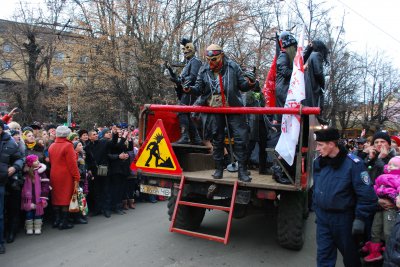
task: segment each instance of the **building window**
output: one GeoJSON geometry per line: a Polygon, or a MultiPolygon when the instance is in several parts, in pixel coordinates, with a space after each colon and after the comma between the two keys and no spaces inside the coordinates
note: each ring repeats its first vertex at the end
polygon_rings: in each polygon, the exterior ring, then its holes
{"type": "Polygon", "coordinates": [[[87,76],[88,76],[87,72],[80,72],[79,74],[78,72],[77,79],[77,80],[86,81],[87,81],[87,76]]]}
{"type": "Polygon", "coordinates": [[[52,72],[54,76],[62,76],[63,72],[63,69],[60,67],[54,67],[52,72]]]}
{"type": "Polygon", "coordinates": [[[2,67],[4,70],[8,70],[12,68],[12,61],[10,60],[4,60],[2,66],[2,67]]]}
{"type": "Polygon", "coordinates": [[[58,61],[63,61],[64,57],[64,53],[62,52],[57,52],[54,54],[54,58],[58,61]]]}
{"type": "Polygon", "coordinates": [[[6,42],[3,46],[3,51],[6,53],[11,53],[13,50],[13,48],[11,44],[7,43],[6,42]]]}

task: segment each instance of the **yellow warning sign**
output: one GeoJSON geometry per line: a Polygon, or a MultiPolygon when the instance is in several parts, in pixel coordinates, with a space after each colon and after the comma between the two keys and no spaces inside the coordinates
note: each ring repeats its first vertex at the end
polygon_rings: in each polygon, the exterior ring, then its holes
{"type": "Polygon", "coordinates": [[[138,158],[136,162],[136,167],[141,167],[159,169],[172,170],[172,171],[177,169],[168,145],[162,131],[160,127],[157,127],[154,131],[152,135],[149,139],[138,158]]]}

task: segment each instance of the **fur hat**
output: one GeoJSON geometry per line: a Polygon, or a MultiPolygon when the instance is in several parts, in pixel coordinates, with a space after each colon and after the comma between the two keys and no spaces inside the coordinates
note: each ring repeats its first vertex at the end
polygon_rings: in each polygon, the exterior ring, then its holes
{"type": "Polygon", "coordinates": [[[375,133],[373,137],[372,144],[374,144],[375,140],[378,139],[382,139],[388,142],[389,146],[391,143],[391,139],[387,132],[381,132],[383,131],[375,133]]]}
{"type": "Polygon", "coordinates": [[[26,164],[28,167],[32,167],[33,163],[37,161],[38,160],[38,156],[33,154],[29,155],[26,158],[26,164]]]}
{"type": "Polygon", "coordinates": [[[56,137],[66,138],[71,132],[71,130],[66,126],[58,126],[56,129],[56,137]]]}
{"type": "Polygon", "coordinates": [[[323,129],[315,132],[315,139],[316,141],[325,142],[332,141],[336,141],[340,139],[340,136],[338,130],[334,128],[326,128],[328,129],[323,129]]]}
{"type": "Polygon", "coordinates": [[[82,129],[78,131],[79,138],[81,138],[83,134],[88,134],[88,131],[84,129],[82,129]]]}

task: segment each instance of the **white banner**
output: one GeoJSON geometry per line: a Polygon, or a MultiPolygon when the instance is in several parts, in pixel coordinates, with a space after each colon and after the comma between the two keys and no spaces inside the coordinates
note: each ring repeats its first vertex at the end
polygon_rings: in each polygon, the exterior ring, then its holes
{"type": "MultiPolygon", "coordinates": [[[[282,117],[281,135],[275,149],[279,154],[290,166],[293,165],[296,149],[296,145],[298,144],[300,129],[300,115],[292,115],[284,114],[282,117]]],[[[285,104],[285,108],[300,108],[300,102],[305,99],[304,65],[303,58],[303,51],[304,29],[299,40],[297,52],[293,62],[293,70],[285,104]]]]}

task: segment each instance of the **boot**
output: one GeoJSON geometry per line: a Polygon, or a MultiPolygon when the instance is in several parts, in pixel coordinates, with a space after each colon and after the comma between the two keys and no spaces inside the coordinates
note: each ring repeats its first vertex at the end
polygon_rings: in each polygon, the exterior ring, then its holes
{"type": "Polygon", "coordinates": [[[54,220],[52,226],[52,228],[58,228],[60,223],[60,209],[58,208],[54,208],[53,210],[54,216],[54,220]]]}
{"type": "Polygon", "coordinates": [[[253,179],[249,176],[246,164],[243,162],[239,162],[238,168],[238,178],[240,181],[247,182],[251,182],[251,179],[253,179]]]}
{"type": "Polygon", "coordinates": [[[122,206],[123,210],[129,210],[128,204],[128,200],[123,200],[122,202],[123,204],[123,208],[122,206]]]}
{"type": "Polygon", "coordinates": [[[135,201],[136,200],[132,199],[127,200],[129,201],[129,208],[131,209],[135,209],[135,201]]]}
{"type": "Polygon", "coordinates": [[[60,222],[58,228],[59,230],[70,229],[74,227],[75,226],[68,221],[69,213],[68,211],[61,211],[60,220],[60,222]]]}
{"type": "Polygon", "coordinates": [[[76,213],[72,215],[73,217],[72,223],[73,222],[75,224],[86,224],[88,223],[87,218],[80,213],[76,213]]]}
{"type": "Polygon", "coordinates": [[[181,127],[181,136],[179,140],[174,143],[175,144],[190,144],[190,140],[188,131],[186,127],[182,126],[181,127]]]}
{"type": "Polygon", "coordinates": [[[13,243],[15,239],[17,231],[18,231],[18,223],[12,223],[10,226],[6,240],[7,243],[13,243]]]}
{"type": "Polygon", "coordinates": [[[363,254],[368,253],[369,255],[370,251],[370,246],[372,242],[370,241],[369,241],[364,244],[364,245],[361,249],[361,253],[365,253],[363,254]]]}
{"type": "Polygon", "coordinates": [[[196,145],[200,146],[204,146],[203,141],[200,136],[197,130],[197,128],[194,132],[194,137],[193,144],[196,145]]]}
{"type": "Polygon", "coordinates": [[[34,233],[35,235],[39,235],[41,234],[42,224],[42,219],[35,219],[34,222],[34,233]]]}
{"type": "Polygon", "coordinates": [[[214,173],[213,175],[212,173],[213,178],[216,179],[221,179],[223,178],[224,162],[225,161],[216,161],[216,169],[214,173]]]}
{"type": "Polygon", "coordinates": [[[378,261],[383,259],[381,252],[382,243],[377,243],[371,242],[370,247],[370,253],[365,258],[364,256],[364,261],[370,263],[368,262],[373,262],[378,261]]]}
{"type": "Polygon", "coordinates": [[[33,233],[33,220],[26,220],[25,223],[26,234],[28,235],[32,235],[33,233]]]}

